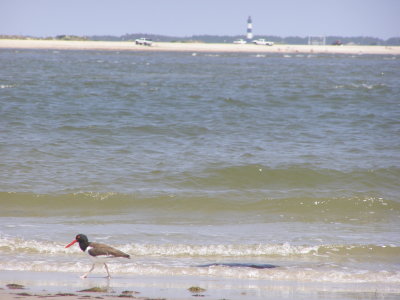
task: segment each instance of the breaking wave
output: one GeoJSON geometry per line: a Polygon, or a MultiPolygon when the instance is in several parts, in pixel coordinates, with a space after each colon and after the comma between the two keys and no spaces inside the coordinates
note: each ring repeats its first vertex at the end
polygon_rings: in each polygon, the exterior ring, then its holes
{"type": "MultiPolygon", "coordinates": [[[[191,257],[216,258],[221,257],[232,258],[265,257],[298,257],[317,256],[332,257],[366,257],[371,256],[393,259],[400,256],[400,247],[395,245],[306,245],[293,245],[289,243],[277,244],[220,244],[204,245],[182,244],[146,244],[132,243],[134,244],[115,245],[120,249],[135,257],[191,257]]],[[[40,254],[63,255],[80,254],[81,250],[77,247],[70,248],[66,249],[64,244],[60,242],[29,240],[17,238],[4,237],[0,237],[0,249],[1,253],[40,254]]]]}

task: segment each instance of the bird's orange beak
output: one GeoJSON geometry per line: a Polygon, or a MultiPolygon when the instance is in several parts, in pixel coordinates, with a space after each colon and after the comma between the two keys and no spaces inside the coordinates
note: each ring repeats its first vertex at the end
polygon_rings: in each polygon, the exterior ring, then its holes
{"type": "Polygon", "coordinates": [[[67,248],[71,246],[77,242],[77,240],[74,240],[66,246],[64,247],[67,248]]]}

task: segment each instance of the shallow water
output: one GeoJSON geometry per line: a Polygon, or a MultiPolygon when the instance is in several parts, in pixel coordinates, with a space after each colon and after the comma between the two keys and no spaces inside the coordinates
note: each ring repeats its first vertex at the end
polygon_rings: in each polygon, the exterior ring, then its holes
{"type": "Polygon", "coordinates": [[[88,263],[78,248],[63,249],[78,233],[85,233],[93,240],[109,243],[132,255],[132,260],[116,261],[110,265],[113,273],[153,276],[203,276],[211,278],[329,283],[392,285],[400,283],[400,199],[399,195],[400,161],[400,59],[392,56],[207,54],[74,51],[23,51],[1,50],[0,58],[0,269],[10,271],[82,272],[88,263]],[[232,267],[226,264],[270,264],[280,266],[274,269],[232,267]],[[200,265],[218,264],[204,268],[200,265]]]}

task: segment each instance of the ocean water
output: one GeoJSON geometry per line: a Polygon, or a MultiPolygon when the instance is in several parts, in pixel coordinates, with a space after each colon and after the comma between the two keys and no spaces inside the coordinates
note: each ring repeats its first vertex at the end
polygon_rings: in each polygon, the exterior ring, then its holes
{"type": "MultiPolygon", "coordinates": [[[[117,260],[110,264],[111,272],[120,276],[139,275],[252,281],[256,290],[258,280],[304,284],[343,284],[369,291],[399,295],[400,287],[400,57],[373,55],[282,55],[129,52],[0,50],[0,271],[58,272],[72,273],[86,271],[90,264],[78,247],[64,248],[79,232],[87,234],[90,240],[111,244],[130,254],[131,260],[117,260]],[[261,268],[266,264],[278,266],[274,268],[261,268]]],[[[93,274],[105,274],[99,266],[93,274]]]]}

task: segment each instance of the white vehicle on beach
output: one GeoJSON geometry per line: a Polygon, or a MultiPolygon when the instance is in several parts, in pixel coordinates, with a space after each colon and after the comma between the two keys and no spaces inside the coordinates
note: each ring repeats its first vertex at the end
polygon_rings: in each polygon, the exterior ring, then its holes
{"type": "Polygon", "coordinates": [[[257,45],[265,45],[270,46],[274,45],[274,42],[270,41],[266,41],[265,39],[259,39],[257,40],[253,40],[252,42],[257,45]]]}
{"type": "Polygon", "coordinates": [[[152,46],[153,42],[151,39],[144,38],[140,38],[135,40],[135,44],[137,45],[152,46]]]}
{"type": "Polygon", "coordinates": [[[235,44],[244,44],[248,43],[244,40],[242,39],[238,39],[233,42],[235,44]]]}

